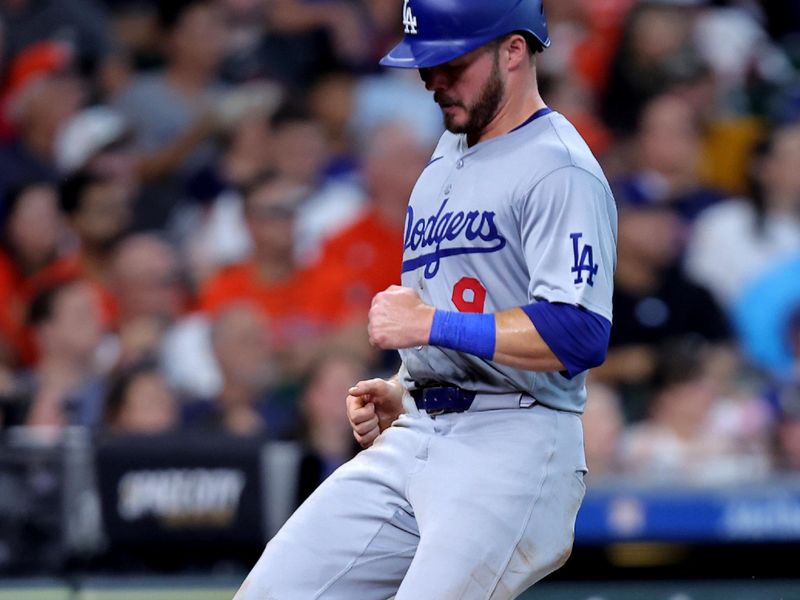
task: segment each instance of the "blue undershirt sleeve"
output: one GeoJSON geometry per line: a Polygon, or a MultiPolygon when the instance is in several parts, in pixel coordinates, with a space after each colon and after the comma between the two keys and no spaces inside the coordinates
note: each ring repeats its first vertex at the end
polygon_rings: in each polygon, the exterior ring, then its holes
{"type": "Polygon", "coordinates": [[[563,303],[552,303],[543,300],[521,307],[531,320],[540,335],[551,350],[566,368],[567,375],[570,379],[584,371],[603,363],[607,352],[611,327],[611,323],[605,318],[581,307],[563,303]]]}

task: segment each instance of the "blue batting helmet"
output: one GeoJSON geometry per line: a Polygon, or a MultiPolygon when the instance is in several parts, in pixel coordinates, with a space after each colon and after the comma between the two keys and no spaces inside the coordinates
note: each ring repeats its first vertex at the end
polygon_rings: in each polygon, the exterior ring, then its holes
{"type": "Polygon", "coordinates": [[[545,16],[543,11],[542,0],[403,0],[403,11],[404,39],[387,54],[379,63],[384,66],[402,68],[427,68],[448,62],[504,35],[514,32],[529,34],[544,48],[550,45],[545,16]]]}

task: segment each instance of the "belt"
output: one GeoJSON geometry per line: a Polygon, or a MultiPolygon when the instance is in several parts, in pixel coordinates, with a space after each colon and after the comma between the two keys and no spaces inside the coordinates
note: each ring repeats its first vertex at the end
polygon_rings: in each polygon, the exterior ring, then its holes
{"type": "Polygon", "coordinates": [[[444,386],[440,387],[429,387],[416,389],[409,392],[418,409],[426,412],[432,416],[450,413],[464,412],[471,409],[475,411],[514,408],[528,408],[537,402],[533,397],[518,392],[501,394],[488,394],[465,390],[454,386],[444,386]]]}
{"type": "Polygon", "coordinates": [[[473,402],[477,394],[457,387],[429,387],[410,391],[412,397],[413,397],[418,409],[426,411],[428,414],[435,415],[456,412],[463,412],[469,409],[473,402]]]}

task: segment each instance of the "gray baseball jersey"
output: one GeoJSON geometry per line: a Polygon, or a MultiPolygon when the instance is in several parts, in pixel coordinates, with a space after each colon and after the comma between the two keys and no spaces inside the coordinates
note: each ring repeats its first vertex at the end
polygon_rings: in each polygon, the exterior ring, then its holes
{"type": "MultiPolygon", "coordinates": [[[[505,135],[468,147],[465,136],[445,132],[412,192],[406,222],[401,284],[416,289],[423,301],[440,309],[491,313],[543,300],[581,306],[611,321],[617,230],[616,208],[608,182],[589,148],[571,124],[559,113],[549,112],[505,135]]],[[[547,407],[581,413],[585,404],[585,372],[571,379],[557,372],[534,372],[519,370],[448,349],[426,346],[402,350],[404,384],[410,389],[433,385],[454,385],[473,391],[494,393],[525,392],[547,407]]]]}

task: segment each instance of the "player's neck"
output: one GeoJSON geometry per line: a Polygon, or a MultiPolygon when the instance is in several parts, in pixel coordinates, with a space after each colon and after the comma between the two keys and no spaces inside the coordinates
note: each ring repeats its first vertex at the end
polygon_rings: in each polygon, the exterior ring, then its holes
{"type": "Polygon", "coordinates": [[[519,92],[509,89],[506,99],[500,106],[495,116],[479,135],[467,137],[467,144],[471,147],[477,144],[506,134],[523,124],[527,120],[537,111],[547,106],[535,86],[531,86],[523,92],[519,92]]]}

